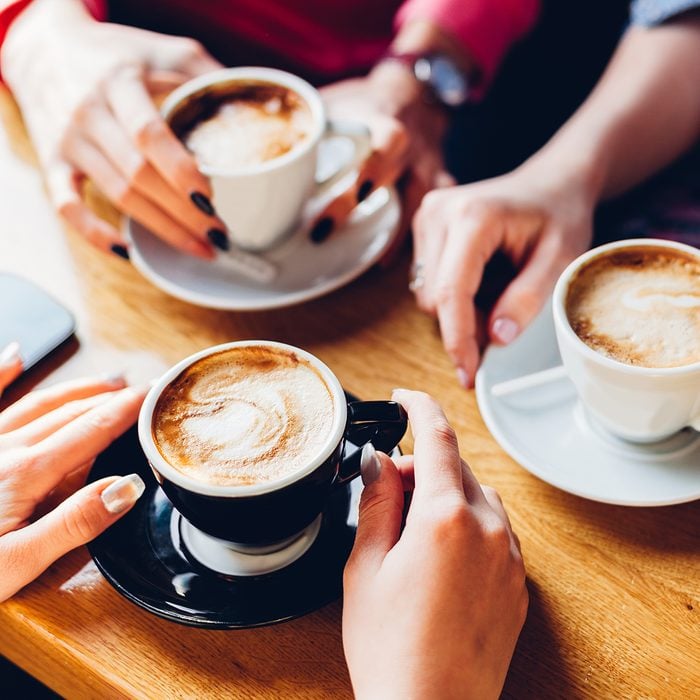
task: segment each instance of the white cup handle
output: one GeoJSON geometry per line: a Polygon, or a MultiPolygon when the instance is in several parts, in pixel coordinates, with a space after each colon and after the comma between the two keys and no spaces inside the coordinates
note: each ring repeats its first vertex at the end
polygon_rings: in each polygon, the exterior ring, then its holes
{"type": "Polygon", "coordinates": [[[353,154],[339,168],[333,169],[326,173],[316,173],[317,195],[332,188],[352,171],[357,169],[367,158],[371,152],[371,135],[368,127],[359,122],[351,121],[328,120],[324,140],[328,140],[334,137],[343,137],[350,140],[354,148],[353,154]]]}

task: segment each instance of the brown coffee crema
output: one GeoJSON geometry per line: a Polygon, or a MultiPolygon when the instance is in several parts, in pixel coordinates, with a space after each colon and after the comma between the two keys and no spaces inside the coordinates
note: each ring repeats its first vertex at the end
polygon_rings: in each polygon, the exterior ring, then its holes
{"type": "Polygon", "coordinates": [[[639,246],[616,250],[599,255],[580,268],[570,282],[565,303],[568,320],[576,335],[591,348],[610,358],[626,364],[654,368],[665,368],[689,365],[700,361],[700,258],[679,250],[652,246],[639,246]]]}
{"type": "Polygon", "coordinates": [[[251,485],[279,479],[303,469],[319,456],[329,437],[334,424],[335,406],[332,391],[318,370],[314,366],[291,351],[265,346],[247,346],[222,351],[204,358],[191,365],[166,387],[156,403],[152,421],[153,439],[163,458],[173,467],[191,478],[214,485],[251,485]]]}
{"type": "Polygon", "coordinates": [[[170,118],[171,127],[194,155],[200,166],[233,173],[238,169],[261,164],[284,155],[307,140],[313,128],[313,118],[308,104],[295,92],[285,87],[271,83],[244,81],[240,80],[211,86],[191,95],[178,106],[170,118]]]}

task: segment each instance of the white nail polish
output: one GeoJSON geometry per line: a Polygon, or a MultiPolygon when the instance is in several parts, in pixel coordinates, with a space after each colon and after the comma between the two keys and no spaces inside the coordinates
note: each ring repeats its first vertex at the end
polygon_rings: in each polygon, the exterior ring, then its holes
{"type": "Polygon", "coordinates": [[[367,442],[362,448],[360,464],[361,473],[361,477],[365,487],[379,478],[381,469],[381,463],[376,451],[371,442],[367,442]]]}
{"type": "Polygon", "coordinates": [[[103,379],[104,383],[110,386],[117,388],[123,387],[127,384],[123,372],[116,372],[105,375],[103,379]]]}
{"type": "Polygon", "coordinates": [[[132,474],[122,477],[107,487],[101,494],[101,498],[107,511],[114,514],[121,512],[135,503],[145,490],[145,484],[141,477],[137,474],[132,474]]]}
{"type": "Polygon", "coordinates": [[[13,341],[4,348],[0,354],[0,364],[4,365],[7,364],[14,364],[20,357],[20,347],[18,342],[13,341]]]}

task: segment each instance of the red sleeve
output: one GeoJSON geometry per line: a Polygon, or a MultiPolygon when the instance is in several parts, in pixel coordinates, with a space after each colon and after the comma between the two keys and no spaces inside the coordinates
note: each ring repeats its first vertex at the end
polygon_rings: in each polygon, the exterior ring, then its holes
{"type": "Polygon", "coordinates": [[[541,9],[539,0],[405,0],[396,17],[396,25],[397,29],[407,22],[415,20],[431,20],[446,32],[456,37],[467,49],[481,70],[484,86],[488,85],[493,78],[503,58],[512,45],[532,28],[541,9]]]}
{"type": "Polygon", "coordinates": [[[107,0],[82,0],[83,4],[96,20],[103,21],[107,19],[107,0]]]}

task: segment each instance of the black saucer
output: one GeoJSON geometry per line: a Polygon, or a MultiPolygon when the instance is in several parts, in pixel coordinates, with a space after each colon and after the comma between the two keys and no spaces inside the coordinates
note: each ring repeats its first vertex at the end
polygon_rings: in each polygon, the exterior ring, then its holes
{"type": "MultiPolygon", "coordinates": [[[[342,591],[342,572],[353,544],[356,530],[358,497],[361,487],[359,479],[337,489],[328,504],[317,539],[302,557],[285,568],[269,574],[250,577],[230,577],[219,574],[189,560],[182,548],[178,528],[171,528],[173,507],[156,482],[139,444],[136,428],[132,428],[97,458],[87,480],[94,481],[107,476],[137,472],[146,483],[146,490],[133,509],[88,546],[97,567],[116,590],[133,603],[163,618],[186,625],[216,629],[248,628],[286,621],[315,610],[338,598],[342,591]]],[[[358,447],[349,443],[345,452],[359,452],[358,447]]]]}

